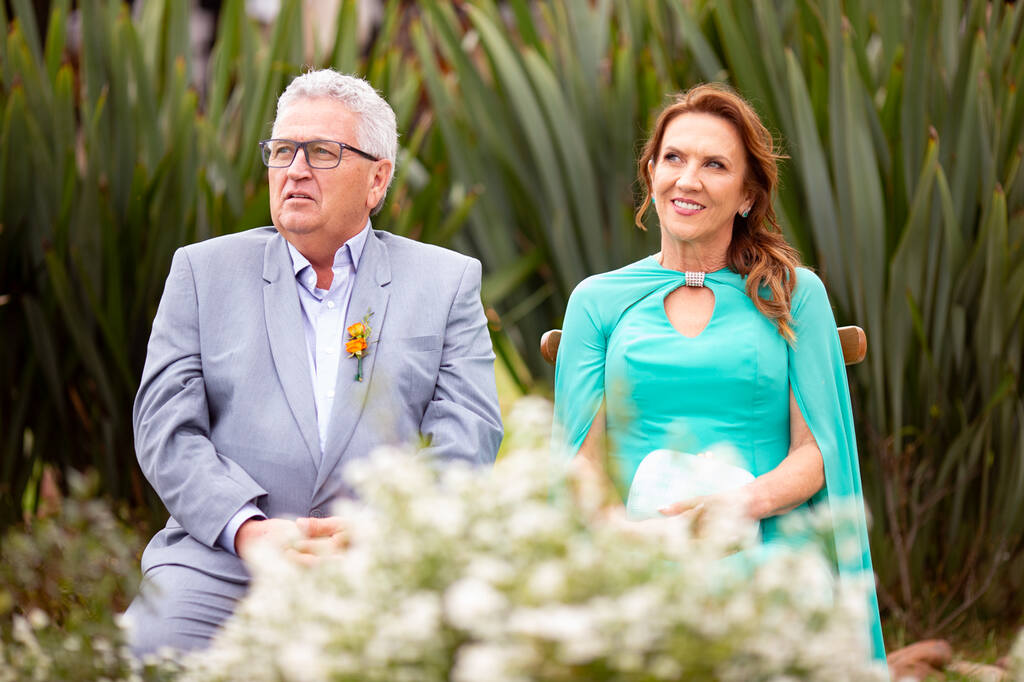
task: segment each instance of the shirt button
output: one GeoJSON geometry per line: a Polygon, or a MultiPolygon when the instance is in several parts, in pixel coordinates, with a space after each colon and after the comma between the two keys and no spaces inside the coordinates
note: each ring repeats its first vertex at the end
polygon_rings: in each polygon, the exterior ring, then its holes
{"type": "Polygon", "coordinates": [[[324,518],[324,512],[319,508],[315,508],[310,511],[310,516],[314,518],[324,518]]]}
{"type": "Polygon", "coordinates": [[[331,309],[335,308],[335,304],[333,301],[329,301],[327,302],[327,306],[330,310],[331,309]]]}
{"type": "Polygon", "coordinates": [[[333,390],[326,392],[326,397],[328,398],[332,398],[335,396],[335,392],[333,390]]]}

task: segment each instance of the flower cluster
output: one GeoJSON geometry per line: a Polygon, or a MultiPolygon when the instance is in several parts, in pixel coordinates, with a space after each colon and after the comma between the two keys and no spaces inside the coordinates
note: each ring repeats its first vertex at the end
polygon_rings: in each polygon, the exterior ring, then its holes
{"type": "Polygon", "coordinates": [[[347,328],[347,332],[349,337],[345,344],[345,349],[349,356],[357,358],[357,372],[355,376],[355,381],[362,381],[363,377],[362,372],[362,361],[364,357],[368,352],[368,346],[372,331],[369,321],[373,314],[372,311],[368,311],[361,322],[355,323],[347,328]]]}
{"type": "Polygon", "coordinates": [[[827,561],[811,550],[780,551],[757,558],[755,546],[737,554],[728,533],[706,532],[698,537],[686,518],[646,525],[596,523],[573,497],[563,468],[551,461],[542,429],[551,406],[525,402],[509,418],[514,444],[492,471],[481,472],[457,465],[433,466],[409,451],[380,450],[347,470],[361,501],[343,503],[337,511],[351,523],[351,545],[345,553],[302,568],[268,553],[255,562],[253,589],[210,649],[190,659],[184,679],[427,681],[762,679],[884,680],[886,671],[869,663],[863,585],[834,584],[827,561]],[[523,418],[532,424],[524,435],[515,423],[523,418]]]}

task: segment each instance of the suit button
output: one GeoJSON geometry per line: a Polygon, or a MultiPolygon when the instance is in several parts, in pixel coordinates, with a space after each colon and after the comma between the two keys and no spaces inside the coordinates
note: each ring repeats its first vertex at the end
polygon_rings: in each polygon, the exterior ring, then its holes
{"type": "Polygon", "coordinates": [[[310,516],[314,518],[324,518],[325,514],[320,508],[315,508],[310,512],[310,516]]]}

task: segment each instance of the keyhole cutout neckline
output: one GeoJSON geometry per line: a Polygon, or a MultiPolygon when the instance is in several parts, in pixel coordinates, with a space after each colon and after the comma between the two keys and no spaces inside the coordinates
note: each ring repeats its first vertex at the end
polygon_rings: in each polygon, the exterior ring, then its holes
{"type": "MultiPolygon", "coordinates": [[[[699,287],[688,286],[683,279],[678,286],[667,292],[663,297],[662,306],[665,319],[676,332],[685,338],[692,339],[699,337],[710,324],[717,305],[717,297],[706,276],[728,269],[727,264],[716,270],[704,272],[705,276],[703,285],[699,287]],[[692,296],[696,299],[698,296],[705,297],[710,293],[710,308],[706,317],[697,319],[697,323],[674,320],[669,311],[670,299],[692,296]],[[702,292],[695,296],[693,292],[702,292]],[[690,290],[690,295],[684,292],[690,290]]],[[[656,265],[666,271],[675,273],[685,278],[685,272],[666,267],[660,261],[662,253],[660,252],[649,257],[656,265]]],[[[706,301],[702,305],[707,306],[706,301]]]]}
{"type": "Polygon", "coordinates": [[[671,290],[664,295],[662,307],[667,321],[677,333],[686,338],[694,339],[700,336],[707,328],[712,320],[717,302],[717,298],[713,289],[707,286],[697,287],[687,286],[683,284],[671,290]],[[688,309],[697,308],[698,315],[694,317],[687,315],[688,309]],[[679,313],[683,315],[682,319],[678,317],[679,313]],[[703,312],[708,308],[706,316],[703,312]]]}

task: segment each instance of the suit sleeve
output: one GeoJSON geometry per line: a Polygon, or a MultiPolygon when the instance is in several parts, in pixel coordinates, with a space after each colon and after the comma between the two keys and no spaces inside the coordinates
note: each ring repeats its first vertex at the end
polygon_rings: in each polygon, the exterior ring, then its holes
{"type": "Polygon", "coordinates": [[[210,438],[210,418],[204,381],[200,342],[199,306],[193,270],[186,250],[180,249],[175,253],[151,332],[144,371],[134,407],[133,421],[137,456],[143,472],[171,514],[192,537],[210,547],[216,546],[219,535],[233,516],[245,505],[266,493],[238,464],[218,454],[210,438]]]}
{"type": "Polygon", "coordinates": [[[431,441],[427,452],[443,460],[459,459],[478,464],[490,464],[495,460],[503,433],[494,372],[494,354],[480,296],[481,266],[478,260],[469,259],[463,272],[447,319],[440,365],[434,392],[420,423],[420,433],[431,441]]]}

